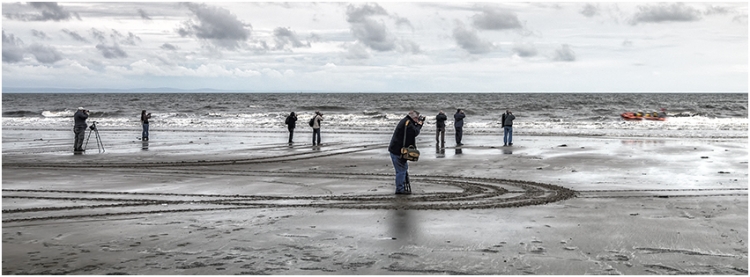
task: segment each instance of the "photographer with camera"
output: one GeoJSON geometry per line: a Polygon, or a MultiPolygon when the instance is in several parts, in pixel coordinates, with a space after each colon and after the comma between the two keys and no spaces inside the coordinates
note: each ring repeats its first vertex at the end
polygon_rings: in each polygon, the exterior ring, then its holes
{"type": "Polygon", "coordinates": [[[151,113],[146,113],[146,110],[142,110],[141,119],[140,119],[142,123],[143,128],[141,141],[148,141],[149,139],[149,120],[151,117],[151,113]]]}
{"type": "Polygon", "coordinates": [[[408,163],[407,157],[404,156],[404,150],[408,146],[416,148],[416,138],[419,134],[425,119],[425,116],[420,116],[419,112],[412,110],[406,117],[399,121],[393,133],[388,149],[395,171],[396,194],[411,194],[410,186],[406,186],[408,178],[408,163]]]}
{"type": "Polygon", "coordinates": [[[81,152],[86,151],[82,147],[84,139],[85,132],[88,126],[86,122],[89,115],[89,111],[84,109],[83,107],[79,107],[77,111],[74,115],[74,130],[73,128],[75,138],[74,143],[74,152],[81,152]]]}
{"type": "Polygon", "coordinates": [[[457,109],[457,111],[454,115],[454,120],[455,133],[456,145],[459,146],[464,145],[462,144],[463,128],[465,115],[463,110],[461,109],[457,109]]]}

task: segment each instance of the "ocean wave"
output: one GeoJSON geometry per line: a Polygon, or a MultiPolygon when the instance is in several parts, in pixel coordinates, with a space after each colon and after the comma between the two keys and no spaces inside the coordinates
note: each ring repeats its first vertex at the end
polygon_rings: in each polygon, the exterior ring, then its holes
{"type": "Polygon", "coordinates": [[[16,111],[3,111],[2,116],[5,117],[41,117],[42,115],[41,113],[33,111],[23,110],[18,110],[16,111]]]}

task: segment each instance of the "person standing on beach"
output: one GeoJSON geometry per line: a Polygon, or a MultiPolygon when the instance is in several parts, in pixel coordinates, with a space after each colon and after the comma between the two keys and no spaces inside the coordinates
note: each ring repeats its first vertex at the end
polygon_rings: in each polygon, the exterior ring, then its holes
{"type": "Polygon", "coordinates": [[[388,149],[396,174],[395,178],[396,190],[395,194],[411,194],[411,191],[406,190],[406,184],[408,177],[408,161],[402,157],[401,149],[405,146],[416,146],[416,138],[420,132],[424,121],[424,117],[420,117],[419,112],[413,110],[398,123],[393,133],[388,149]]]}
{"type": "Polygon", "coordinates": [[[296,127],[297,116],[296,116],[295,112],[291,112],[290,115],[286,117],[285,124],[287,125],[289,133],[289,137],[288,142],[289,144],[293,143],[293,134],[294,130],[296,127]]]}
{"type": "Polygon", "coordinates": [[[501,121],[502,121],[503,128],[504,132],[504,146],[511,146],[513,145],[512,140],[512,134],[513,130],[512,125],[515,118],[515,117],[510,110],[506,110],[506,113],[502,115],[501,121]]]}
{"type": "Polygon", "coordinates": [[[149,139],[149,120],[151,117],[151,113],[146,113],[146,110],[142,110],[141,119],[140,118],[142,125],[143,129],[142,130],[142,136],[141,140],[144,141],[148,141],[149,139]]]}
{"type": "Polygon", "coordinates": [[[464,123],[463,121],[465,117],[463,110],[459,109],[458,109],[456,113],[455,115],[454,113],[454,126],[456,131],[455,133],[456,145],[459,146],[464,145],[460,142],[462,141],[463,130],[462,130],[464,123]]]}
{"type": "Polygon", "coordinates": [[[436,117],[436,125],[437,129],[436,134],[436,141],[442,145],[444,145],[445,141],[444,139],[445,133],[445,121],[447,120],[447,116],[445,114],[441,109],[436,117]]]}
{"type": "Polygon", "coordinates": [[[323,114],[316,110],[314,118],[312,120],[313,124],[311,125],[313,129],[313,134],[312,141],[313,146],[316,146],[316,137],[317,139],[317,145],[319,146],[321,142],[320,125],[320,121],[324,120],[323,119],[323,114]]]}
{"type": "Polygon", "coordinates": [[[79,107],[77,111],[74,115],[74,130],[73,128],[75,138],[74,143],[74,151],[80,152],[85,151],[82,147],[84,139],[85,131],[88,126],[86,122],[89,115],[89,111],[84,109],[83,107],[79,107]]]}

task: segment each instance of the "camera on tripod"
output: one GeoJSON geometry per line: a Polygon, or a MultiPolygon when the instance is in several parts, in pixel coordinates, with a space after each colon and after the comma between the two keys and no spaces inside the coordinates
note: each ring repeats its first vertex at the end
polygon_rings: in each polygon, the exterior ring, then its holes
{"type": "Polygon", "coordinates": [[[97,144],[97,147],[99,151],[99,153],[105,152],[104,146],[101,140],[98,130],[96,126],[97,121],[94,121],[91,126],[89,126],[90,131],[89,134],[88,138],[86,139],[86,143],[84,148],[86,148],[90,139],[92,133],[94,133],[97,144]]]}
{"type": "Polygon", "coordinates": [[[95,120],[89,128],[92,130],[97,130],[96,123],[97,123],[95,120]]]}

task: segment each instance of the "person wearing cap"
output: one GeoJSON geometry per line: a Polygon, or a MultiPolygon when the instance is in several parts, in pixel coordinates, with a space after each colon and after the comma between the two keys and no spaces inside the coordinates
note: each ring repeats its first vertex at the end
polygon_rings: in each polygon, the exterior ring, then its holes
{"type": "Polygon", "coordinates": [[[74,129],[73,129],[75,137],[74,146],[74,150],[79,152],[86,151],[82,147],[84,139],[85,131],[88,126],[86,122],[89,115],[89,111],[84,109],[83,107],[79,107],[77,111],[74,115],[74,129]]]}

